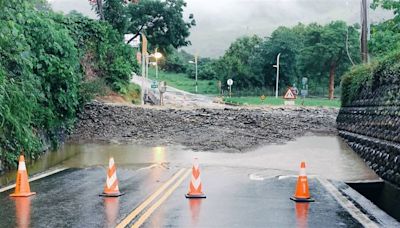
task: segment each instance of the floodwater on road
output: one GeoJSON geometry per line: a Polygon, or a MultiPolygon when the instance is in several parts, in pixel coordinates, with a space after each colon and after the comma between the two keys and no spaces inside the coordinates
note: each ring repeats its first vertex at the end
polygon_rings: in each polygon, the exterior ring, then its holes
{"type": "MultiPolygon", "coordinates": [[[[96,166],[107,166],[110,155],[114,157],[117,167],[136,170],[154,165],[181,167],[190,167],[193,157],[199,158],[202,166],[216,166],[245,168],[258,171],[251,176],[255,178],[265,178],[266,176],[289,175],[296,175],[301,161],[307,161],[307,174],[316,175],[334,180],[351,181],[374,180],[380,179],[371,169],[367,167],[363,160],[354,152],[337,136],[324,136],[308,135],[287,143],[279,145],[267,145],[250,152],[242,153],[203,152],[188,150],[181,146],[166,146],[152,147],[129,144],[66,144],[57,151],[47,153],[37,161],[28,165],[28,171],[30,175],[44,171],[55,166],[71,168],[82,168],[96,166]]],[[[6,185],[15,180],[15,170],[0,177],[0,186],[6,185]]]]}

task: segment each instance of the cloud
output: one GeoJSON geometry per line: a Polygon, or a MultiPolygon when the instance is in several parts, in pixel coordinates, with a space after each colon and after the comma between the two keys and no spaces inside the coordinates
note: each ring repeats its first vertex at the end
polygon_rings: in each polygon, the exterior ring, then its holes
{"type": "Polygon", "coordinates": [[[54,11],[59,12],[68,13],[73,10],[75,10],[82,13],[83,14],[92,18],[96,18],[96,14],[92,11],[91,5],[89,4],[88,0],[48,0],[48,1],[51,5],[54,11]]]}

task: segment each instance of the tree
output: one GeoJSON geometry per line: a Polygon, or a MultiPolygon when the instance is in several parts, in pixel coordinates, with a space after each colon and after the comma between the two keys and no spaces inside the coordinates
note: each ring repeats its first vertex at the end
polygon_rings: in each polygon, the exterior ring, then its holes
{"type": "Polygon", "coordinates": [[[104,15],[104,19],[110,23],[115,29],[119,31],[120,34],[124,34],[126,30],[127,20],[125,12],[125,8],[124,3],[125,5],[125,0],[105,0],[104,6],[103,7],[104,15]]]}
{"type": "Polygon", "coordinates": [[[179,51],[171,47],[171,50],[167,50],[168,54],[164,56],[166,57],[160,60],[160,67],[164,70],[169,72],[184,73],[187,71],[188,67],[188,62],[194,58],[194,57],[187,53],[183,51],[177,52],[179,51]]]}
{"type": "Polygon", "coordinates": [[[400,1],[396,0],[373,0],[373,3],[371,4],[371,8],[375,9],[379,7],[382,7],[383,9],[392,10],[396,16],[400,15],[400,1]]]}
{"type": "Polygon", "coordinates": [[[264,87],[271,87],[275,85],[276,79],[275,75],[277,70],[273,66],[276,62],[277,53],[281,53],[280,76],[280,83],[284,85],[292,85],[297,82],[300,75],[297,68],[297,61],[299,53],[303,46],[305,25],[300,24],[292,28],[282,27],[284,26],[279,27],[272,33],[270,37],[264,40],[255,51],[251,61],[251,67],[252,71],[261,82],[264,87]]]}
{"type": "Polygon", "coordinates": [[[99,17],[107,21],[122,34],[131,33],[135,35],[127,42],[129,43],[142,34],[145,34],[151,46],[157,47],[165,51],[171,46],[175,48],[189,45],[191,43],[187,39],[190,34],[189,30],[191,27],[197,25],[192,14],[190,14],[188,22],[183,19],[183,10],[187,3],[183,0],[146,0],[136,1],[114,0],[89,0],[99,17]]]}
{"type": "Polygon", "coordinates": [[[370,6],[374,9],[381,7],[385,9],[393,11],[395,15],[395,17],[381,23],[375,24],[371,26],[371,38],[369,42],[369,47],[373,55],[378,56],[386,55],[386,54],[394,49],[400,48],[400,2],[391,0],[375,0],[370,6]]]}
{"type": "Polygon", "coordinates": [[[262,41],[262,39],[256,35],[251,37],[249,36],[243,37],[238,39],[231,44],[229,48],[225,53],[223,57],[219,59],[215,66],[215,70],[221,81],[225,81],[231,77],[235,82],[235,88],[250,88],[259,85],[263,82],[253,74],[250,67],[251,63],[251,57],[254,53],[256,49],[262,41]]]}
{"type": "Polygon", "coordinates": [[[345,22],[341,21],[335,21],[324,26],[313,24],[309,25],[305,34],[304,47],[301,52],[301,55],[299,61],[301,71],[312,78],[318,77],[321,81],[329,71],[329,99],[334,99],[335,80],[335,76],[336,74],[340,75],[349,68],[352,62],[360,62],[358,40],[359,34],[355,26],[347,26],[345,22]]]}
{"type": "Polygon", "coordinates": [[[377,24],[371,26],[371,37],[369,43],[369,48],[371,53],[376,57],[385,55],[394,49],[400,49],[400,30],[397,23],[393,19],[377,24]]]}
{"type": "Polygon", "coordinates": [[[188,22],[184,21],[183,16],[183,8],[187,6],[184,0],[167,0],[163,1],[157,0],[143,0],[136,4],[129,4],[126,12],[128,21],[127,32],[135,34],[131,41],[142,33],[146,34],[149,43],[162,49],[164,49],[171,45],[176,48],[189,45],[191,43],[187,39],[190,34],[189,30],[191,27],[196,25],[193,15],[191,14],[188,22]]]}
{"type": "MultiPolygon", "coordinates": [[[[217,74],[215,71],[215,65],[217,62],[218,61],[208,58],[198,58],[198,79],[203,80],[212,80],[217,78],[217,74]]],[[[195,78],[195,72],[196,74],[195,65],[193,64],[190,66],[189,66],[186,72],[190,78],[195,78]]]]}

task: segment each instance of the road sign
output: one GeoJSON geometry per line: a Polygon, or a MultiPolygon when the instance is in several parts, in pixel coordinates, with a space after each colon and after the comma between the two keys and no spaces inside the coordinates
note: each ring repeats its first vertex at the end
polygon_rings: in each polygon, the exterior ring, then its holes
{"type": "Polygon", "coordinates": [[[232,86],[233,84],[233,80],[232,79],[228,79],[227,82],[228,86],[232,86]]]}
{"type": "Polygon", "coordinates": [[[263,101],[267,98],[265,97],[267,96],[263,95],[261,96],[260,97],[261,101],[263,101]]]}
{"type": "Polygon", "coordinates": [[[154,89],[158,88],[158,82],[154,80],[153,82],[152,80],[151,88],[154,89]]]}
{"type": "Polygon", "coordinates": [[[292,88],[288,88],[288,89],[285,94],[284,97],[284,99],[296,99],[296,97],[291,89],[292,88]]]}
{"type": "Polygon", "coordinates": [[[301,96],[305,97],[308,96],[308,90],[304,89],[305,90],[301,90],[301,96]]]}
{"type": "Polygon", "coordinates": [[[167,84],[165,81],[161,81],[159,84],[158,88],[159,88],[160,93],[165,93],[166,92],[167,84]]]}

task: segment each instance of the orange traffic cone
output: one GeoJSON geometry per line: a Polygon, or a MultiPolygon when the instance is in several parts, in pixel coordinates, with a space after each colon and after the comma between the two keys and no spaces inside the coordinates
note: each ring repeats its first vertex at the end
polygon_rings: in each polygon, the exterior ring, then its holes
{"type": "Polygon", "coordinates": [[[305,162],[301,162],[300,174],[299,174],[297,182],[296,187],[295,195],[289,199],[296,201],[297,202],[312,202],[315,200],[310,197],[308,182],[305,169],[306,167],[305,162]]]}
{"type": "Polygon", "coordinates": [[[36,194],[35,192],[31,192],[30,189],[30,187],[28,179],[28,174],[26,168],[24,157],[23,155],[20,155],[19,160],[18,170],[17,175],[15,191],[12,195],[11,193],[10,196],[15,197],[27,197],[36,194]]]}
{"type": "Polygon", "coordinates": [[[194,161],[192,171],[192,178],[189,187],[189,191],[186,195],[185,194],[186,198],[206,198],[205,194],[202,191],[202,185],[200,176],[200,172],[199,163],[197,158],[195,158],[194,161]]]}
{"type": "Polygon", "coordinates": [[[119,191],[118,185],[118,181],[116,173],[116,168],[113,157],[112,156],[109,160],[109,165],[107,174],[107,178],[103,193],[101,194],[100,195],[100,196],[109,197],[118,197],[124,194],[119,191]]]}

